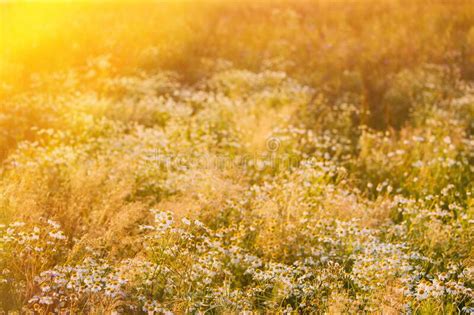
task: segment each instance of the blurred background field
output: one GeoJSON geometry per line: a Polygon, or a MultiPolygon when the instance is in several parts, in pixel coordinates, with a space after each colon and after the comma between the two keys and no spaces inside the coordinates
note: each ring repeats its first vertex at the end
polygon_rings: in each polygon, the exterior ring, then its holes
{"type": "Polygon", "coordinates": [[[5,1],[0,4],[0,309],[6,311],[34,311],[38,313],[236,313],[246,311],[285,313],[391,313],[444,314],[473,313],[474,259],[474,204],[473,189],[474,151],[474,3],[469,0],[367,0],[183,1],[47,1],[43,2],[5,1]]]}

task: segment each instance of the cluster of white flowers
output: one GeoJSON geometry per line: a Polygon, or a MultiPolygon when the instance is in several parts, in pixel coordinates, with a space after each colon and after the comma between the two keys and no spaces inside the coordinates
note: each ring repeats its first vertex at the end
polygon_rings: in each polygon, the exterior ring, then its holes
{"type": "Polygon", "coordinates": [[[87,258],[81,263],[73,266],[66,265],[42,272],[35,278],[35,282],[39,289],[34,296],[29,299],[28,303],[35,311],[44,310],[51,310],[55,312],[59,312],[65,309],[69,309],[80,304],[89,299],[100,298],[105,304],[108,299],[112,305],[113,300],[124,299],[125,295],[123,287],[128,281],[113,269],[114,267],[103,261],[98,261],[91,258],[87,258]]]}

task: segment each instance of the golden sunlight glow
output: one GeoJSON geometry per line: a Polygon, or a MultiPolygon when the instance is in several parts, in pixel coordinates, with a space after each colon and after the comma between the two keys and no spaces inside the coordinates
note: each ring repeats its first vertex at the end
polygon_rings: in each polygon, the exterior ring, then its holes
{"type": "Polygon", "coordinates": [[[474,0],[246,0],[0,1],[0,314],[453,314],[474,314],[474,0]]]}

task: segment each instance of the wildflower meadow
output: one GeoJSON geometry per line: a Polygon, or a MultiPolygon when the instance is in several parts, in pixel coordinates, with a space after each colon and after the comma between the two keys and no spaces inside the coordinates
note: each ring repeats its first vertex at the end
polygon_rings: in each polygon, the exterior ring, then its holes
{"type": "Polygon", "coordinates": [[[470,0],[229,0],[81,1],[0,1],[0,310],[2,314],[474,314],[474,2],[470,0]]]}

